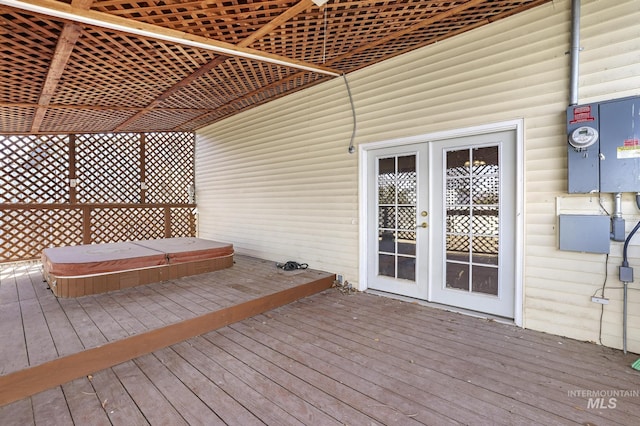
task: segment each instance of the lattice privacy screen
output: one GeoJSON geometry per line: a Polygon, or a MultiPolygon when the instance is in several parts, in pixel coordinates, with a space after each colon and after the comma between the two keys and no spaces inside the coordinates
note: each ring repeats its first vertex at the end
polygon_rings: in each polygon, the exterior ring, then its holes
{"type": "Polygon", "coordinates": [[[69,159],[68,150],[69,140],[68,136],[16,136],[0,137],[0,159],[1,173],[0,203],[27,203],[31,204],[54,203],[64,203],[69,202],[68,186],[68,177],[69,159]]]}
{"type": "Polygon", "coordinates": [[[146,172],[146,203],[182,203],[186,204],[194,202],[190,196],[190,191],[194,182],[194,153],[195,146],[192,135],[187,133],[159,133],[146,135],[145,144],[146,172]],[[182,163],[176,168],[176,158],[182,163]]]}
{"type": "Polygon", "coordinates": [[[141,203],[141,165],[140,156],[141,149],[140,138],[133,134],[89,134],[76,137],[76,155],[77,199],[79,203],[141,203]]]}
{"type": "Polygon", "coordinates": [[[195,204],[193,199],[195,135],[191,133],[124,133],[118,134],[44,135],[0,136],[0,262],[38,259],[43,249],[47,247],[195,235],[195,204]]]}

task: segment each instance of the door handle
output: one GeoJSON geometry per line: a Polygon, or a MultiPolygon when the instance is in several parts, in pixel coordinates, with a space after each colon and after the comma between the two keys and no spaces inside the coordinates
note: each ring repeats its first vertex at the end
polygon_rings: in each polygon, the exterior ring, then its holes
{"type": "Polygon", "coordinates": [[[422,222],[420,225],[416,226],[416,229],[423,228],[427,228],[428,226],[429,225],[425,222],[422,222]]]}

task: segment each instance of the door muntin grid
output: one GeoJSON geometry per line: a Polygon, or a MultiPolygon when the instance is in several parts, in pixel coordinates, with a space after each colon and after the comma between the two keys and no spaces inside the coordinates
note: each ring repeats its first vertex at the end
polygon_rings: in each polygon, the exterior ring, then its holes
{"type": "Polygon", "coordinates": [[[470,293],[494,296],[499,296],[499,268],[500,180],[499,146],[491,146],[457,149],[445,151],[446,158],[444,203],[445,207],[445,234],[446,238],[445,251],[445,287],[470,293]]]}
{"type": "Polygon", "coordinates": [[[376,182],[377,188],[377,226],[378,244],[377,251],[378,275],[416,282],[416,228],[417,206],[417,185],[416,154],[378,158],[376,182]]]}

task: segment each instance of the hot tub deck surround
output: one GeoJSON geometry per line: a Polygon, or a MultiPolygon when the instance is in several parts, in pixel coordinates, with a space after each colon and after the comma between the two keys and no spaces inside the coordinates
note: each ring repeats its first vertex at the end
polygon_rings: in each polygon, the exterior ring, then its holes
{"type": "Polygon", "coordinates": [[[233,263],[234,245],[198,238],[182,237],[174,238],[48,248],[43,251],[42,261],[45,278],[54,294],[59,297],[77,297],[119,290],[136,286],[210,272],[230,267],[233,263]]]}

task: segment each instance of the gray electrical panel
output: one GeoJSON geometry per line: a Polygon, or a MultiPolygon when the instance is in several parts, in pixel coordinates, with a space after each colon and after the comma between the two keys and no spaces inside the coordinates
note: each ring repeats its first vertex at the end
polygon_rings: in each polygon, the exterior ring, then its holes
{"type": "Polygon", "coordinates": [[[568,193],[582,193],[603,192],[607,193],[630,192],[640,192],[640,97],[627,98],[596,103],[572,106],[567,109],[568,152],[568,193]]]}
{"type": "MultiPolygon", "coordinates": [[[[599,192],[600,178],[600,172],[599,141],[596,141],[593,145],[577,148],[568,143],[568,193],[586,193],[599,192]]],[[[589,104],[569,107],[567,114],[567,127],[569,138],[576,131],[585,125],[592,126],[597,129],[599,126],[599,111],[598,104],[589,104]]]]}
{"type": "Polygon", "coordinates": [[[600,173],[600,192],[640,192],[640,98],[632,98],[613,102],[608,102],[600,104],[600,150],[601,154],[600,173]]]}
{"type": "Polygon", "coordinates": [[[586,215],[566,214],[559,216],[559,246],[560,250],[594,253],[608,254],[610,249],[610,220],[609,216],[586,215]]]}

